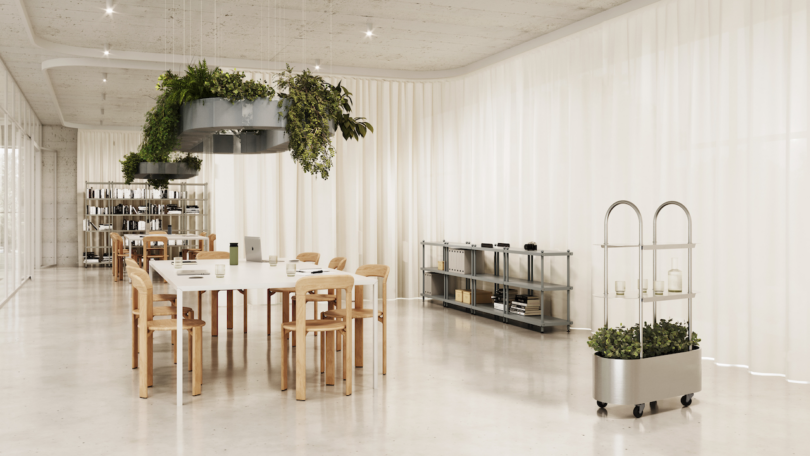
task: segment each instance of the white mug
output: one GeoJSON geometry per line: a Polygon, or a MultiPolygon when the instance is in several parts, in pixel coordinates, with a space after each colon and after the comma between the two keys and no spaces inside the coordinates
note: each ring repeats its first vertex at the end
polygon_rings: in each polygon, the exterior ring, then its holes
{"type": "Polygon", "coordinates": [[[227,265],[221,264],[217,264],[216,266],[215,264],[215,269],[216,277],[219,278],[224,278],[225,272],[225,266],[227,265]]]}
{"type": "Polygon", "coordinates": [[[616,281],[615,284],[615,290],[617,295],[622,296],[625,294],[625,281],[616,281]]]}

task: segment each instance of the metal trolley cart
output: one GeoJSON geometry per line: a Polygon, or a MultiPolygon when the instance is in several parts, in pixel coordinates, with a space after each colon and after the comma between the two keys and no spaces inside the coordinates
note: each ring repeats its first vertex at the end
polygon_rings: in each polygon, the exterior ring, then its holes
{"type": "Polygon", "coordinates": [[[634,405],[633,415],[639,419],[643,414],[646,402],[653,404],[659,399],[681,396],[682,406],[689,406],[695,393],[701,391],[701,350],[691,345],[692,331],[692,300],[695,296],[692,287],[692,249],[696,246],[692,242],[692,229],[690,213],[683,204],[673,201],[666,202],[656,209],[653,224],[653,245],[643,245],[643,226],[642,217],[638,209],[632,202],[622,200],[612,204],[605,215],[604,229],[604,302],[605,327],[608,327],[608,299],[638,299],[640,328],[644,329],[643,304],[650,301],[653,305],[653,324],[657,324],[657,305],[658,301],[688,300],[688,324],[689,348],[687,352],[644,358],[643,345],[643,329],[640,333],[641,350],[638,359],[610,359],[594,354],[594,396],[600,409],[609,403],[620,405],[634,405]],[[657,274],[657,251],[667,249],[688,249],[688,267],[687,292],[645,295],[640,289],[638,297],[610,296],[608,290],[608,253],[611,248],[639,248],[639,284],[643,283],[643,251],[653,251],[653,285],[657,274]],[[637,213],[639,224],[639,245],[609,245],[608,240],[608,221],[612,210],[622,204],[630,206],[637,213]],[[657,218],[662,209],[669,205],[679,206],[685,212],[688,222],[688,242],[684,244],[657,244],[657,218]]]}

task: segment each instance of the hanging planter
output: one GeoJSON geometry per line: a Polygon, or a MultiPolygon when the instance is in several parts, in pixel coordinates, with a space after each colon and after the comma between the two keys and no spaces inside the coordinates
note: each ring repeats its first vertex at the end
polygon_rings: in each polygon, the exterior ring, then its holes
{"type": "Polygon", "coordinates": [[[149,162],[142,162],[139,166],[139,171],[135,176],[136,178],[158,180],[164,180],[187,179],[195,177],[199,174],[199,169],[194,169],[189,165],[185,163],[171,163],[149,162]]]}

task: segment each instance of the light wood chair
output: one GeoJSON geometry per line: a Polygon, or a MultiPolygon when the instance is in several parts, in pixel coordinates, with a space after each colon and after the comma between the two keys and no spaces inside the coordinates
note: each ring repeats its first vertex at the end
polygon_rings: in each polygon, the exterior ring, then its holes
{"type": "MultiPolygon", "coordinates": [[[[205,251],[203,242],[199,240],[197,248],[189,248],[184,250],[182,255],[185,260],[193,260],[199,252],[205,251]]],[[[208,235],[209,240],[208,245],[208,251],[215,251],[215,246],[216,234],[212,234],[208,235]]],[[[200,236],[206,236],[206,232],[202,232],[200,236]]]]}
{"type": "Polygon", "coordinates": [[[321,289],[332,289],[336,291],[338,309],[345,310],[345,321],[352,321],[352,313],[351,304],[354,279],[351,275],[337,275],[301,278],[296,283],[295,294],[303,299],[302,305],[298,307],[294,321],[282,322],[282,353],[281,390],[285,391],[288,387],[289,353],[287,334],[294,331],[299,344],[296,353],[296,400],[306,400],[306,332],[326,332],[326,345],[321,347],[324,352],[326,378],[326,385],[335,385],[335,339],[337,332],[344,332],[343,367],[345,382],[345,395],[352,395],[353,370],[349,368],[352,338],[352,325],[338,320],[306,320],[306,303],[311,297],[318,299],[309,292],[321,289]],[[345,291],[345,306],[343,299],[341,291],[345,291]]]}
{"type": "MultiPolygon", "coordinates": [[[[141,398],[148,398],[148,387],[153,385],[153,336],[156,331],[176,331],[177,325],[175,320],[153,320],[154,315],[153,300],[153,284],[145,272],[133,269],[130,276],[133,287],[137,290],[140,315],[138,322],[139,342],[139,360],[141,367],[139,371],[139,394],[141,398]]],[[[189,331],[189,354],[190,370],[192,374],[192,395],[201,395],[202,379],[202,329],[206,323],[201,320],[183,319],[182,328],[189,331]]]]}
{"type": "Polygon", "coordinates": [[[148,235],[168,235],[167,231],[149,231],[148,235]]]}
{"type": "Polygon", "coordinates": [[[117,233],[110,233],[111,241],[113,265],[112,269],[113,269],[114,282],[116,282],[123,279],[123,274],[125,270],[125,259],[129,257],[139,264],[141,260],[140,255],[134,252],[130,255],[129,250],[124,248],[124,238],[117,233]]]}
{"type": "MultiPolygon", "coordinates": [[[[138,293],[137,289],[133,286],[131,291],[132,307],[132,316],[131,320],[132,332],[132,369],[138,368],[138,352],[139,348],[138,335],[138,320],[140,315],[138,293]]],[[[176,294],[153,294],[152,299],[153,302],[162,302],[167,301],[172,303],[168,306],[153,307],[153,316],[169,316],[174,320],[177,314],[176,301],[176,294]]],[[[146,274],[134,260],[126,258],[127,275],[140,272],[146,274]]],[[[184,307],[183,312],[184,318],[194,318],[194,311],[189,307],[184,307]]],[[[172,333],[172,344],[174,345],[176,341],[176,331],[172,333]]],[[[177,356],[176,349],[174,349],[174,363],[176,363],[177,356]]]]}
{"type": "MultiPolygon", "coordinates": [[[[335,305],[335,299],[334,290],[327,290],[327,294],[313,294],[318,299],[307,299],[308,302],[313,300],[314,304],[314,320],[320,319],[320,312],[318,312],[318,302],[328,302],[328,309],[333,309],[335,305]]],[[[327,268],[343,271],[347,260],[343,257],[336,257],[331,260],[327,268]]],[[[292,308],[293,314],[295,314],[296,308],[296,296],[292,296],[292,308]]]]}
{"type": "MultiPolygon", "coordinates": [[[[219,291],[212,291],[211,300],[211,308],[212,337],[218,337],[218,297],[219,291]]],[[[200,260],[223,259],[230,259],[229,252],[208,251],[197,253],[196,259],[200,260]]],[[[227,290],[227,329],[233,329],[233,290],[227,290]]],[[[247,290],[237,290],[244,295],[243,328],[244,333],[247,333],[248,297],[247,290]]],[[[202,317],[202,295],[208,291],[198,291],[198,314],[202,317]]]]}
{"type": "MultiPolygon", "coordinates": [[[[290,295],[295,292],[295,288],[275,288],[271,289],[268,289],[268,304],[272,296],[276,293],[282,293],[282,321],[285,322],[289,321],[290,295]]],[[[320,258],[320,254],[315,252],[306,252],[298,255],[296,259],[303,262],[314,262],[317,266],[320,258]]],[[[270,336],[270,313],[268,310],[267,333],[270,336]]],[[[296,341],[293,335],[292,346],[296,347],[296,341]]]]}
{"type": "MultiPolygon", "coordinates": [[[[377,320],[382,323],[383,353],[383,365],[382,372],[385,376],[387,369],[387,281],[390,270],[389,266],[381,265],[364,265],[357,269],[355,274],[366,277],[377,277],[383,279],[382,288],[382,310],[378,311],[377,320]]],[[[363,308],[363,286],[357,286],[355,292],[355,305],[352,313],[355,320],[355,367],[363,367],[363,319],[373,317],[373,309],[367,309],[363,308]]],[[[342,321],[345,317],[346,310],[332,309],[322,313],[322,319],[336,319],[342,321]]]]}
{"type": "Polygon", "coordinates": [[[143,237],[143,270],[149,273],[149,261],[153,259],[158,260],[168,260],[168,238],[164,235],[155,235],[151,234],[143,237]],[[163,243],[154,246],[150,244],[154,243],[163,243]]]}

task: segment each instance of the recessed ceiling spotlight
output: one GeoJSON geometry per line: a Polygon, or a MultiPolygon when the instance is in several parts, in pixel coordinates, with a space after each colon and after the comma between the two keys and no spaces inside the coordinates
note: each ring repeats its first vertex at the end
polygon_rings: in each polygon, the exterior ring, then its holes
{"type": "Polygon", "coordinates": [[[316,60],[315,70],[320,70],[320,60],[316,60]]]}
{"type": "Polygon", "coordinates": [[[104,55],[107,56],[110,54],[109,50],[106,50],[106,48],[103,52],[104,55]]]}
{"type": "Polygon", "coordinates": [[[103,73],[103,82],[107,82],[107,73],[103,73]]]}
{"type": "Polygon", "coordinates": [[[373,34],[372,30],[368,30],[364,33],[366,33],[366,37],[372,37],[373,35],[373,34]]]}
{"type": "Polygon", "coordinates": [[[370,23],[368,24],[367,25],[367,29],[365,33],[365,36],[369,38],[371,38],[373,35],[373,31],[374,29],[372,24],[370,23]]]}
{"type": "Polygon", "coordinates": [[[112,7],[108,7],[105,9],[105,13],[108,15],[112,15],[114,11],[112,7]]]}

